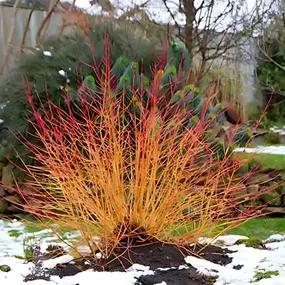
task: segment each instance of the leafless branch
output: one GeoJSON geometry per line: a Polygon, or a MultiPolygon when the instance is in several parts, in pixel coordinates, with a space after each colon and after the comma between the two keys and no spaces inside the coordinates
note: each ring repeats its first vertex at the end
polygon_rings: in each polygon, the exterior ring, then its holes
{"type": "Polygon", "coordinates": [[[49,10],[47,14],[43,20],[38,30],[36,37],[36,44],[39,45],[39,44],[42,40],[43,36],[43,31],[48,23],[49,23],[51,17],[60,1],[61,0],[51,0],[49,10]]]}
{"type": "Polygon", "coordinates": [[[23,51],[25,43],[29,28],[33,12],[34,12],[36,5],[36,1],[34,0],[33,3],[33,5],[29,13],[27,21],[25,26],[23,35],[20,48],[21,53],[23,53],[23,51]]]}

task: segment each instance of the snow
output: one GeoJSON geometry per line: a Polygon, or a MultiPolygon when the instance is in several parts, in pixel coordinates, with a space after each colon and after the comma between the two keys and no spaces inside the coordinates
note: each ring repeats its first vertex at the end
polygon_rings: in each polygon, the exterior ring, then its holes
{"type": "Polygon", "coordinates": [[[59,75],[60,75],[64,77],[68,76],[67,75],[67,74],[64,70],[60,70],[58,71],[59,75]]]}
{"type": "MultiPolygon", "coordinates": [[[[214,285],[222,285],[226,284],[237,285],[248,285],[252,284],[265,285],[270,285],[285,284],[285,242],[283,241],[266,244],[266,249],[258,249],[247,247],[244,244],[227,246],[228,249],[234,251],[233,253],[229,254],[233,259],[231,263],[225,266],[219,265],[206,260],[191,256],[185,258],[186,262],[196,268],[202,274],[210,276],[218,276],[218,278],[214,285]],[[280,275],[267,279],[263,279],[258,282],[253,283],[255,274],[259,271],[278,271],[280,275]],[[233,269],[234,265],[243,265],[242,269],[233,269]]],[[[221,241],[228,242],[228,236],[218,238],[221,241]]],[[[276,235],[272,235],[266,240],[273,240],[276,235]]]]}
{"type": "MultiPolygon", "coordinates": [[[[96,272],[92,270],[81,272],[73,276],[66,276],[61,279],[57,276],[51,276],[50,281],[43,280],[39,280],[24,282],[24,277],[36,270],[36,265],[18,257],[23,255],[23,243],[25,239],[33,238],[33,242],[40,245],[41,249],[45,248],[50,244],[64,245],[53,235],[51,229],[43,230],[32,233],[27,232],[26,228],[23,223],[15,220],[9,222],[0,220],[0,265],[8,265],[12,270],[8,272],[4,272],[0,271],[0,284],[27,285],[75,285],[73,284],[85,285],[90,284],[90,280],[96,280],[96,284],[101,285],[133,285],[139,276],[144,275],[151,275],[155,273],[149,268],[151,267],[138,264],[134,264],[124,272],[96,272]],[[10,234],[16,232],[23,233],[15,237],[10,234]]],[[[258,249],[247,247],[243,244],[235,245],[236,241],[248,237],[237,235],[232,235],[222,236],[212,240],[204,238],[200,240],[206,243],[216,243],[233,251],[230,255],[233,259],[231,263],[225,266],[217,264],[192,256],[185,257],[185,261],[195,267],[200,274],[219,276],[215,285],[250,285],[254,284],[261,285],[285,285],[285,236],[281,234],[275,234],[265,240],[266,249],[258,249]],[[253,282],[255,274],[260,271],[278,271],[279,275],[267,279],[263,279],[257,282],[253,282]],[[234,269],[234,265],[243,265],[242,269],[234,269]]],[[[56,258],[42,261],[42,268],[52,268],[58,264],[70,262],[73,258],[71,254],[67,254],[56,258]]],[[[72,239],[78,237],[78,231],[67,235],[72,239]]],[[[185,264],[181,264],[178,269],[185,269],[185,264]]],[[[164,281],[156,285],[167,285],[164,281]]],[[[165,268],[162,270],[169,270],[165,268]]]]}
{"type": "MultiPolygon", "coordinates": [[[[45,251],[49,244],[55,244],[62,246],[67,250],[68,249],[67,245],[59,241],[52,231],[48,229],[39,231],[32,233],[28,233],[23,223],[15,220],[7,221],[0,220],[0,265],[8,265],[12,270],[8,272],[4,272],[0,271],[0,284],[23,285],[52,285],[56,284],[61,285],[72,285],[76,284],[81,285],[90,285],[90,280],[96,280],[96,284],[101,285],[133,285],[136,281],[136,277],[147,274],[148,275],[155,273],[148,268],[150,267],[137,264],[133,264],[126,272],[96,272],[89,270],[79,273],[73,276],[65,277],[61,279],[57,276],[51,276],[51,281],[39,280],[24,282],[24,277],[31,273],[35,268],[35,264],[30,262],[27,263],[23,258],[18,258],[24,256],[24,243],[30,241],[29,244],[33,245],[34,244],[40,245],[41,250],[45,251]],[[15,233],[19,233],[14,238],[15,233]]],[[[42,261],[42,267],[49,269],[53,268],[58,264],[70,262],[73,258],[70,254],[68,254],[55,258],[42,261]]],[[[73,232],[65,235],[71,240],[78,237],[78,232],[73,232]]],[[[94,238],[94,240],[98,240],[98,238],[94,238]]]]}
{"type": "Polygon", "coordinates": [[[51,57],[52,55],[53,54],[49,51],[43,51],[43,54],[48,57],[51,57]]]}
{"type": "Polygon", "coordinates": [[[258,146],[254,148],[235,148],[234,151],[235,152],[255,153],[273,154],[284,155],[285,155],[285,145],[280,145],[278,146],[258,146]]]}
{"type": "Polygon", "coordinates": [[[285,237],[284,235],[278,234],[274,234],[272,235],[264,241],[267,242],[265,243],[280,241],[284,241],[285,237]]]}
{"type": "Polygon", "coordinates": [[[200,238],[198,241],[203,244],[209,244],[213,243],[221,245],[220,244],[227,246],[230,246],[235,244],[238,240],[244,239],[248,239],[248,237],[240,235],[229,235],[225,236],[221,236],[213,239],[209,238],[200,238]]]}
{"type": "Polygon", "coordinates": [[[270,131],[274,133],[276,133],[280,135],[285,135],[285,128],[284,127],[280,128],[276,126],[272,126],[274,127],[270,128],[270,131]]]}
{"type": "Polygon", "coordinates": [[[64,256],[60,256],[56,258],[45,260],[44,260],[42,264],[44,268],[50,269],[54,268],[57,264],[62,264],[67,263],[73,260],[73,257],[70,255],[62,255],[64,256]]]}

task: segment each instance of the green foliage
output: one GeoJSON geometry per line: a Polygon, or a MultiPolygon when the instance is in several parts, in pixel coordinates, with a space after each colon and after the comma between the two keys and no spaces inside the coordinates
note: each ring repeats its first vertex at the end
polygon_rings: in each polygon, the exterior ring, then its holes
{"type": "Polygon", "coordinates": [[[279,144],[281,143],[281,139],[279,134],[277,133],[275,133],[271,131],[267,133],[264,137],[264,139],[265,143],[273,145],[275,144],[279,144]]]}
{"type": "Polygon", "coordinates": [[[24,94],[24,81],[27,80],[31,86],[37,93],[40,99],[44,101],[48,92],[50,99],[57,104],[63,101],[62,93],[67,89],[71,95],[76,92],[78,82],[85,78],[85,82],[91,89],[95,87],[91,77],[85,77],[92,72],[93,58],[100,67],[104,52],[104,44],[106,32],[110,35],[111,55],[111,59],[114,63],[119,57],[120,59],[114,67],[114,74],[120,74],[121,70],[125,70],[125,65],[132,61],[138,62],[143,70],[150,72],[146,67],[150,67],[155,53],[159,53],[159,49],[154,50],[149,39],[138,38],[128,31],[119,27],[114,27],[109,24],[100,26],[96,26],[92,32],[92,40],[80,34],[68,35],[58,38],[52,38],[45,42],[41,50],[35,50],[33,54],[22,55],[19,59],[14,69],[3,77],[0,82],[0,104],[5,104],[6,106],[0,113],[0,118],[4,120],[6,125],[13,131],[22,133],[27,131],[28,126],[25,121],[29,113],[25,95],[24,94]],[[90,45],[94,46],[94,50],[90,50],[90,45]],[[58,72],[63,70],[64,76],[58,72]],[[47,55],[46,51],[50,52],[51,56],[47,55]]]}
{"type": "Polygon", "coordinates": [[[267,111],[267,115],[266,115],[269,120],[275,121],[284,120],[285,118],[285,100],[284,102],[285,83],[284,79],[285,73],[285,29],[284,25],[279,25],[277,20],[276,23],[270,26],[268,32],[265,36],[264,43],[263,42],[265,54],[261,52],[261,59],[258,64],[257,71],[258,78],[261,84],[264,89],[263,96],[265,96],[265,101],[270,101],[270,105],[267,111]]]}
{"type": "Polygon", "coordinates": [[[240,146],[246,146],[246,144],[248,144],[250,140],[253,136],[252,129],[250,127],[246,126],[243,126],[239,128],[235,134],[235,135],[233,139],[233,143],[234,143],[240,146]]]}
{"type": "Polygon", "coordinates": [[[249,238],[247,239],[241,239],[237,241],[236,242],[237,245],[243,244],[247,247],[260,248],[258,249],[264,248],[263,242],[260,239],[256,238],[249,238]]]}
{"type": "MultiPolygon", "coordinates": [[[[94,60],[100,69],[103,60],[106,33],[110,39],[110,43],[111,61],[116,63],[113,68],[114,75],[119,77],[121,74],[132,61],[139,65],[139,69],[144,70],[146,74],[151,72],[150,68],[154,58],[154,54],[160,54],[162,44],[158,44],[154,45],[149,39],[136,36],[125,27],[116,26],[110,23],[106,23],[94,27],[91,34],[91,41],[89,35],[85,36],[81,34],[73,34],[65,35],[60,38],[51,38],[45,42],[40,50],[34,50],[32,54],[21,55],[16,64],[15,68],[0,79],[0,105],[6,106],[0,110],[0,117],[11,132],[1,136],[0,143],[0,159],[16,159],[17,157],[12,147],[16,146],[17,152],[21,153],[21,157],[24,157],[26,162],[29,158],[27,150],[16,139],[15,134],[20,134],[25,136],[32,131],[27,121],[32,118],[25,94],[25,82],[27,81],[33,90],[36,105],[38,108],[41,101],[45,106],[47,97],[56,104],[63,106],[65,105],[64,94],[68,93],[72,102],[79,104],[79,99],[77,90],[81,83],[92,90],[96,89],[96,82],[92,76],[94,60]]],[[[32,135],[29,140],[33,140],[32,135]]]]}
{"type": "Polygon", "coordinates": [[[251,282],[257,282],[263,279],[268,279],[274,277],[272,276],[277,276],[279,275],[279,271],[278,270],[272,271],[265,271],[265,269],[261,269],[259,270],[255,273],[254,280],[251,282]]]}
{"type": "Polygon", "coordinates": [[[15,237],[16,238],[22,235],[22,232],[20,230],[16,229],[12,229],[8,231],[9,236],[11,237],[15,237]]]}
{"type": "Polygon", "coordinates": [[[285,155],[257,153],[253,155],[254,154],[248,153],[235,153],[235,156],[249,160],[249,164],[252,162],[256,163],[256,162],[260,165],[263,170],[272,169],[281,170],[285,170],[285,155]]]}

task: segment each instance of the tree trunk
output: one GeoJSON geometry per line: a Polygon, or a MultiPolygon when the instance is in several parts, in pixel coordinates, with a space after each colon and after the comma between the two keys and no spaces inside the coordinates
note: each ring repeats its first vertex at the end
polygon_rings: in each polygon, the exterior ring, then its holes
{"type": "Polygon", "coordinates": [[[191,58],[191,60],[193,56],[194,36],[194,23],[196,15],[196,9],[194,5],[194,0],[183,0],[184,13],[186,17],[185,34],[185,45],[188,51],[191,58]]]}

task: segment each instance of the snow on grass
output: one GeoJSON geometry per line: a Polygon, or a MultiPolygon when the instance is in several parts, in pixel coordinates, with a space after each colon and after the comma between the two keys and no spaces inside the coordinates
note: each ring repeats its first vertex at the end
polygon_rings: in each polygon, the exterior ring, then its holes
{"type": "MultiPolygon", "coordinates": [[[[76,284],[81,285],[90,285],[90,280],[94,280],[99,285],[109,285],[113,284],[120,285],[133,285],[136,281],[136,277],[143,275],[150,275],[154,273],[146,266],[135,264],[126,271],[128,272],[96,272],[89,270],[79,273],[73,276],[64,277],[61,279],[57,276],[51,276],[49,281],[43,280],[39,280],[24,282],[24,278],[35,270],[35,264],[31,262],[26,262],[24,258],[24,244],[33,245],[40,245],[41,250],[45,251],[48,245],[54,244],[62,246],[67,250],[67,245],[59,241],[58,237],[53,234],[52,230],[46,229],[33,232],[28,231],[24,224],[16,220],[10,221],[6,221],[0,220],[0,265],[7,265],[12,269],[8,272],[4,272],[0,271],[0,284],[23,285],[51,285],[55,284],[64,285],[72,285],[76,284]]],[[[54,268],[57,264],[61,264],[69,262],[74,258],[71,255],[67,254],[56,258],[45,260],[42,263],[42,267],[49,269],[54,268]]],[[[79,236],[77,232],[71,232],[64,235],[71,240],[79,236]]]]}
{"type": "MultiPolygon", "coordinates": [[[[248,285],[252,284],[265,285],[272,285],[285,284],[285,246],[284,235],[283,237],[283,241],[277,241],[270,243],[266,243],[266,249],[258,249],[247,247],[243,244],[239,245],[231,245],[226,247],[233,252],[229,254],[233,259],[231,263],[225,266],[213,263],[196,257],[190,256],[185,258],[186,262],[196,268],[202,274],[210,276],[218,276],[218,278],[214,285],[222,285],[226,284],[237,285],[248,285]],[[280,275],[269,278],[266,278],[255,282],[255,277],[258,272],[276,272],[280,275]],[[241,269],[235,269],[234,266],[239,266],[242,265],[241,269]]],[[[219,237],[219,241],[226,241],[223,243],[227,244],[229,240],[226,235],[225,237],[219,237]]],[[[276,235],[269,237],[268,241],[275,240],[276,235]]],[[[232,235],[231,239],[233,239],[232,235]]]]}
{"type": "Polygon", "coordinates": [[[212,243],[221,245],[219,244],[221,244],[225,246],[230,246],[235,244],[238,240],[247,239],[248,239],[248,237],[240,235],[228,235],[226,236],[221,236],[213,239],[211,238],[201,238],[197,241],[200,243],[205,244],[210,244],[212,243]]]}
{"type": "MultiPolygon", "coordinates": [[[[36,270],[36,265],[18,257],[24,255],[23,244],[24,240],[33,237],[43,250],[50,244],[62,245],[57,238],[53,235],[51,230],[43,230],[32,233],[27,231],[26,227],[20,221],[11,221],[9,222],[0,220],[0,265],[7,265],[12,269],[8,272],[4,272],[0,271],[0,284],[27,285],[72,285],[76,284],[83,285],[89,285],[91,280],[95,280],[98,285],[112,284],[121,285],[134,285],[138,276],[155,274],[149,267],[138,264],[134,264],[124,272],[96,272],[92,270],[81,272],[73,276],[67,276],[60,279],[58,276],[51,276],[49,281],[43,280],[39,280],[24,282],[24,277],[36,270]]],[[[250,285],[254,284],[261,285],[285,285],[285,235],[275,234],[265,240],[266,249],[258,249],[247,247],[243,244],[235,245],[236,241],[248,237],[237,235],[230,235],[217,238],[214,242],[227,248],[233,252],[229,254],[233,259],[231,263],[225,266],[217,264],[192,256],[185,257],[185,261],[195,267],[202,274],[213,276],[219,276],[214,285],[250,285]],[[258,275],[263,274],[270,278],[264,278],[255,282],[258,275]],[[242,266],[239,270],[234,266],[242,266]]],[[[42,261],[42,268],[52,268],[58,264],[66,263],[72,260],[72,256],[68,254],[56,258],[42,261]]],[[[73,233],[68,236],[74,239],[79,233],[73,233]]],[[[213,240],[205,239],[200,240],[207,243],[214,241],[213,240]]],[[[185,264],[182,264],[179,269],[185,268],[185,264]]]]}
{"type": "Polygon", "coordinates": [[[258,146],[254,148],[235,148],[234,151],[235,152],[255,153],[273,154],[284,155],[285,155],[285,146],[283,145],[279,145],[281,146],[258,146]]]}

